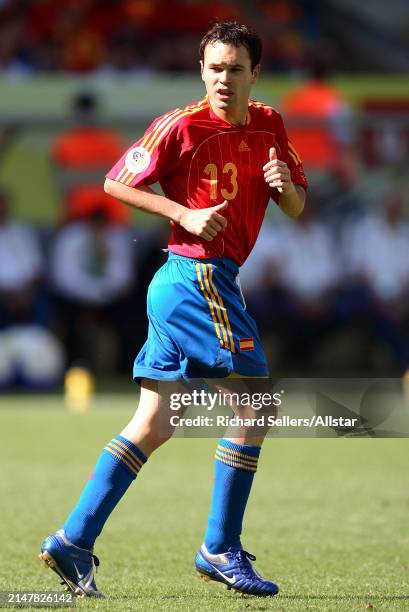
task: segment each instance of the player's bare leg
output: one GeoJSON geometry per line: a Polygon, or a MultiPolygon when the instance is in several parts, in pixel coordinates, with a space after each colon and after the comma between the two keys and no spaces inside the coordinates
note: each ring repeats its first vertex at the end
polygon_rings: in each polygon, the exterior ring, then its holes
{"type": "Polygon", "coordinates": [[[159,385],[157,381],[144,378],[141,382],[141,390],[139,403],[136,412],[131,420],[122,431],[121,435],[129,440],[139,448],[147,457],[155,450],[164,443],[172,436],[174,429],[169,423],[169,419],[165,419],[164,412],[169,410],[169,407],[158,389],[159,385]]]}
{"type": "Polygon", "coordinates": [[[45,564],[58,574],[68,589],[78,596],[88,596],[101,597],[102,593],[97,588],[94,578],[94,565],[100,564],[93,552],[94,543],[109,516],[125,493],[152,452],[172,436],[173,429],[159,424],[159,416],[164,404],[155,381],[143,379],[139,404],[136,413],[120,435],[115,436],[104,448],[92,473],[76,505],[68,517],[63,528],[47,538],[42,544],[40,558],[45,564]]]}

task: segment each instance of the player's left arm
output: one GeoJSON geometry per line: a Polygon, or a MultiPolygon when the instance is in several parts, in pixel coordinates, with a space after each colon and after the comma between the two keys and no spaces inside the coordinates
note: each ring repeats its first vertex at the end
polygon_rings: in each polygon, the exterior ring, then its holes
{"type": "Polygon", "coordinates": [[[286,162],[277,158],[276,150],[273,146],[269,151],[269,161],[263,167],[264,179],[271,188],[275,189],[279,192],[278,201],[281,210],[290,217],[298,217],[304,209],[306,194],[304,187],[292,181],[291,171],[286,162]]]}

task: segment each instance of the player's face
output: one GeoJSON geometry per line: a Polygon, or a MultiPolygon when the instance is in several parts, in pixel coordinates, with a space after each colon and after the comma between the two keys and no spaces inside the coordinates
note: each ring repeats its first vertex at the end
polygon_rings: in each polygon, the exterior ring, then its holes
{"type": "Polygon", "coordinates": [[[247,107],[248,100],[251,87],[257,80],[260,69],[259,64],[252,71],[249,51],[243,46],[237,47],[233,45],[216,42],[205,47],[204,60],[201,64],[202,79],[205,84],[210,103],[213,108],[229,113],[247,107]]]}

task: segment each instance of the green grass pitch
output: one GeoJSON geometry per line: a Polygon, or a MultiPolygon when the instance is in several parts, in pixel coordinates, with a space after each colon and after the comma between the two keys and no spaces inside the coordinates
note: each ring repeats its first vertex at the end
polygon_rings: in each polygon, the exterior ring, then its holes
{"type": "MultiPolygon", "coordinates": [[[[107,595],[107,600],[79,600],[76,608],[113,611],[140,610],[278,610],[282,611],[305,610],[352,611],[368,610],[409,610],[409,564],[408,545],[409,477],[407,440],[333,439],[270,439],[265,443],[246,516],[243,545],[257,556],[256,568],[281,586],[281,593],[273,599],[242,598],[218,584],[201,582],[195,575],[192,558],[203,537],[211,492],[213,453],[217,440],[176,438],[160,449],[149,461],[109,521],[95,548],[101,562],[97,578],[98,587],[107,595]]],[[[0,502],[1,508],[0,537],[1,545],[0,590],[60,590],[54,572],[44,570],[37,558],[42,539],[60,526],[76,499],[103,445],[118,432],[133,412],[135,398],[117,395],[101,397],[90,412],[82,416],[66,413],[59,398],[4,397],[0,400],[1,456],[0,502]]]]}

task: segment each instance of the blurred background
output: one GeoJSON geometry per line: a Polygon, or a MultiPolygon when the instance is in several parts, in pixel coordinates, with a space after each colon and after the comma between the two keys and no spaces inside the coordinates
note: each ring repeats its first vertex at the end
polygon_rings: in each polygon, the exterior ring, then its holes
{"type": "Polygon", "coordinates": [[[401,376],[409,366],[409,223],[408,219],[409,105],[409,5],[405,0],[373,1],[360,6],[351,0],[259,0],[255,1],[151,0],[0,0],[0,391],[59,389],[66,371],[77,365],[95,375],[98,389],[129,389],[133,359],[146,338],[146,290],[155,270],[164,260],[169,225],[156,218],[133,212],[103,193],[104,175],[132,142],[138,139],[156,115],[201,98],[205,92],[199,75],[198,48],[201,37],[215,19],[236,19],[253,25],[262,35],[265,46],[260,83],[254,88],[254,97],[281,110],[310,182],[305,213],[296,221],[287,220],[272,201],[256,248],[242,269],[242,284],[249,311],[257,320],[272,372],[278,376],[401,376]]]}

